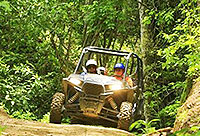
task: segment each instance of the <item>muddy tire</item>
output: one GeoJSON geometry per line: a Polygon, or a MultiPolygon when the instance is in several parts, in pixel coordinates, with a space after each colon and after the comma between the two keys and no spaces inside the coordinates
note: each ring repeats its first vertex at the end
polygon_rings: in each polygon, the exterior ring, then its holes
{"type": "Polygon", "coordinates": [[[122,102],[121,106],[120,107],[120,113],[116,116],[119,118],[117,128],[121,129],[126,130],[128,131],[129,129],[131,117],[132,106],[133,107],[132,103],[128,102],[122,102]]]}
{"type": "Polygon", "coordinates": [[[50,116],[50,123],[53,123],[60,124],[61,122],[62,117],[61,112],[63,104],[64,104],[65,96],[63,93],[56,93],[53,97],[51,105],[50,116]]]}

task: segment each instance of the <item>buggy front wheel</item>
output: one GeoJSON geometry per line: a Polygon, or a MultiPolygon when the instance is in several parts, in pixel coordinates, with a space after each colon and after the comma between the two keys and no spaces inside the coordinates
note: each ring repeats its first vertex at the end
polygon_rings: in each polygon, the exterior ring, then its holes
{"type": "Polygon", "coordinates": [[[117,115],[119,119],[118,122],[117,128],[121,129],[126,130],[128,131],[129,129],[131,117],[131,112],[133,105],[132,107],[132,103],[128,102],[122,102],[121,106],[120,107],[120,113],[117,115]]]}
{"type": "Polygon", "coordinates": [[[56,93],[53,97],[51,105],[50,116],[50,123],[62,124],[61,123],[61,118],[62,120],[61,112],[63,104],[64,104],[65,96],[63,93],[56,93]]]}

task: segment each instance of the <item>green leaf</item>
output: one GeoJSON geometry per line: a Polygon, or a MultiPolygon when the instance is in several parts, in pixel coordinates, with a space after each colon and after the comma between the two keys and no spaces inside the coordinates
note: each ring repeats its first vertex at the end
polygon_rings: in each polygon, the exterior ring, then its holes
{"type": "Polygon", "coordinates": [[[10,4],[8,1],[1,1],[0,3],[0,7],[4,7],[5,9],[5,11],[11,11],[10,4]]]}
{"type": "Polygon", "coordinates": [[[143,125],[146,125],[146,122],[143,120],[140,120],[136,121],[130,125],[129,129],[130,131],[134,128],[140,128],[142,124],[143,125]]]}
{"type": "Polygon", "coordinates": [[[153,122],[159,122],[161,120],[159,119],[152,119],[148,124],[149,127],[152,123],[153,122]]]}
{"type": "Polygon", "coordinates": [[[147,16],[145,16],[143,20],[143,23],[147,25],[151,24],[151,17],[147,16]]]}
{"type": "Polygon", "coordinates": [[[161,56],[162,52],[162,50],[157,50],[157,55],[160,56],[161,56]]]}
{"type": "Polygon", "coordinates": [[[196,131],[200,129],[200,127],[198,126],[193,126],[189,129],[192,131],[196,131]]]}

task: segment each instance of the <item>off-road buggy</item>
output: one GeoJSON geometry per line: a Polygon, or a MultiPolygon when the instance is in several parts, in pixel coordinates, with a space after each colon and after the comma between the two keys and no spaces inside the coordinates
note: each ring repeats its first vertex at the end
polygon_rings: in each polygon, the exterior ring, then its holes
{"type": "Polygon", "coordinates": [[[129,52],[113,50],[95,47],[87,47],[83,49],[83,50],[76,68],[73,74],[72,74],[67,78],[63,78],[62,85],[63,83],[63,93],[56,93],[53,97],[51,106],[50,117],[50,123],[61,123],[61,119],[67,116],[71,118],[71,123],[87,124],[108,126],[109,127],[116,127],[121,129],[128,130],[130,124],[135,120],[139,119],[142,114],[142,101],[143,79],[143,72],[142,61],[136,54],[129,52]],[[111,72],[109,75],[93,74],[81,74],[82,72],[86,72],[85,66],[86,60],[93,59],[97,60],[98,65],[106,67],[111,72]],[[112,75],[113,67],[117,62],[124,63],[125,65],[124,79],[122,81],[118,80],[111,76],[112,75]],[[125,77],[130,76],[134,82],[134,86],[132,87],[126,82],[125,77]]]}

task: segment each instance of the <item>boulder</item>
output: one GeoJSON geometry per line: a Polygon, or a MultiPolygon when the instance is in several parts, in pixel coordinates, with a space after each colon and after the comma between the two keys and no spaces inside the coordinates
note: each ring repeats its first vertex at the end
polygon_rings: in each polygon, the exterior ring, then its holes
{"type": "Polygon", "coordinates": [[[200,124],[200,80],[193,85],[191,90],[185,103],[179,108],[174,125],[174,132],[180,130],[184,128],[189,128],[193,126],[196,126],[200,124]]]}

